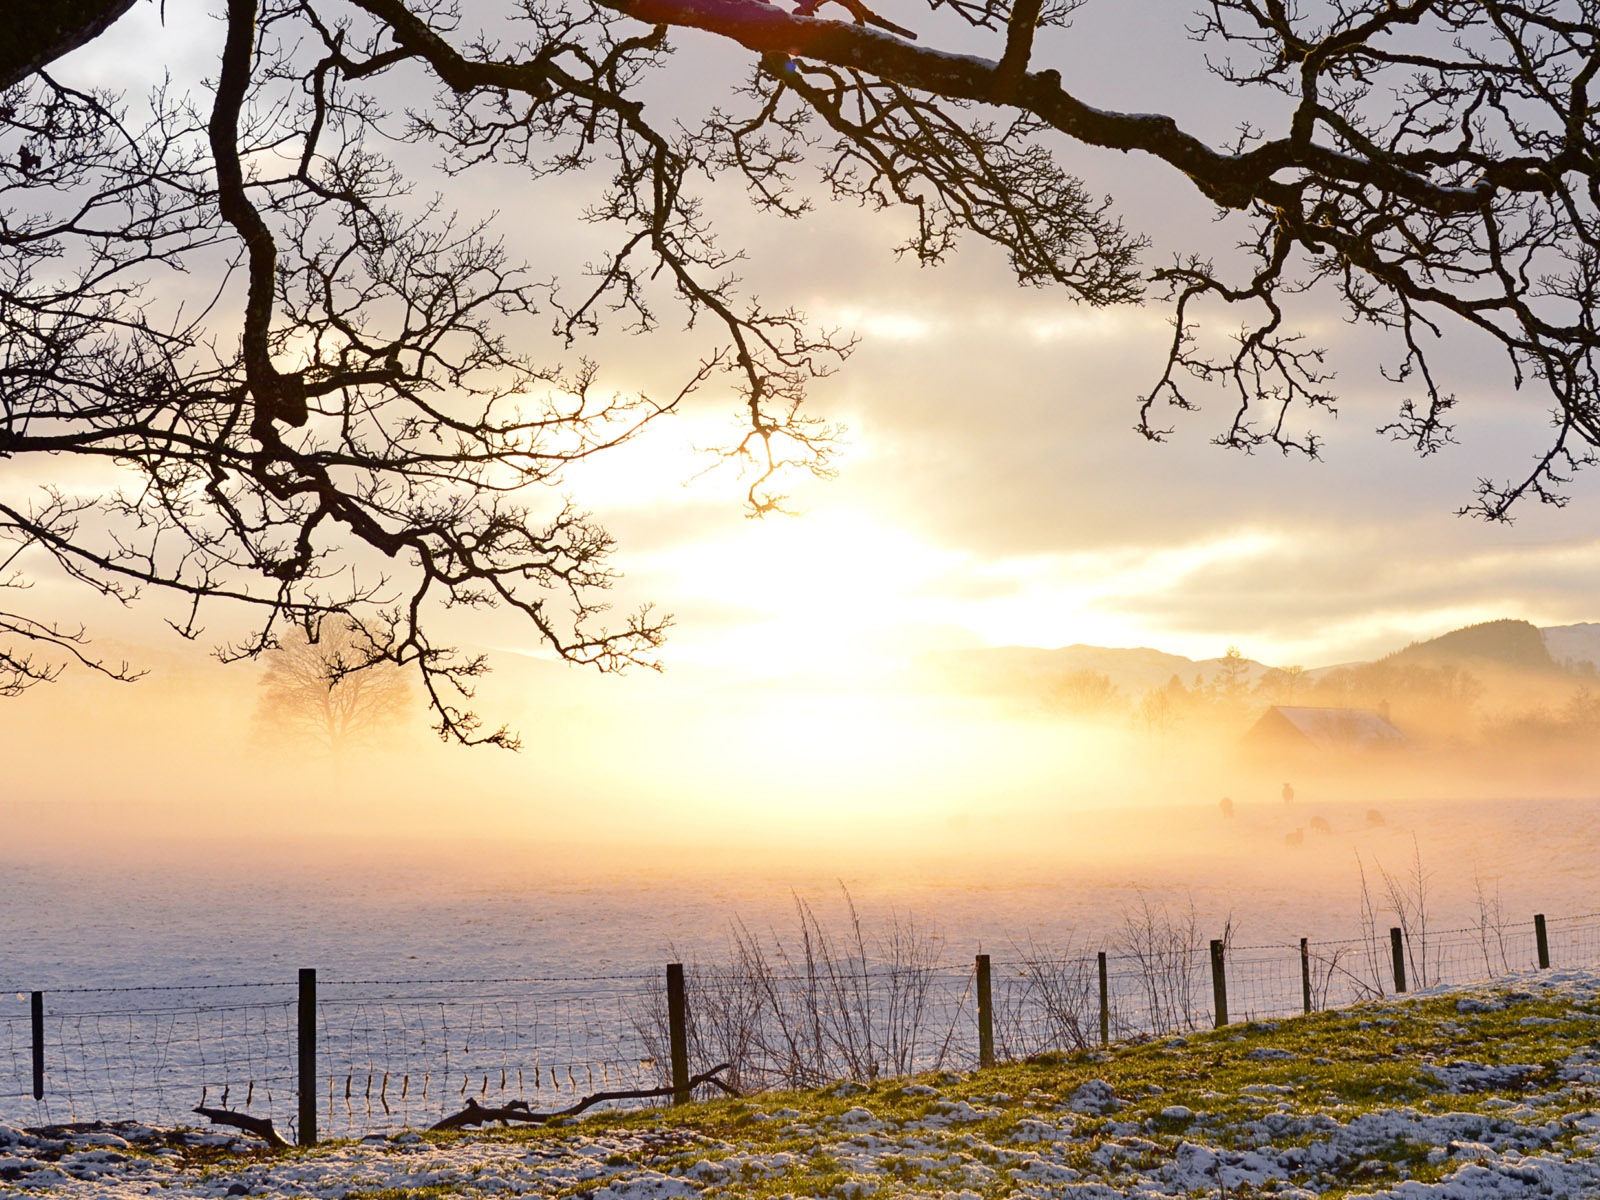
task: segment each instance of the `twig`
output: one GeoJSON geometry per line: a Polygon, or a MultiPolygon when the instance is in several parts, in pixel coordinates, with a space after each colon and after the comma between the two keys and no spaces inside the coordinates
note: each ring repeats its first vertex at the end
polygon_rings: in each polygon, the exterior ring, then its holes
{"type": "Polygon", "coordinates": [[[233,1126],[262,1139],[274,1149],[290,1149],[290,1144],[276,1130],[271,1118],[253,1116],[222,1108],[216,1108],[200,1105],[191,1110],[217,1124],[233,1126]]]}
{"type": "MultiPolygon", "coordinates": [[[[569,1107],[551,1112],[533,1112],[525,1101],[512,1101],[501,1107],[482,1106],[470,1096],[463,1111],[444,1118],[430,1127],[430,1131],[445,1131],[470,1127],[498,1121],[509,1124],[513,1122],[540,1123],[563,1117],[575,1115],[600,1102],[627,1099],[642,1099],[673,1095],[677,1089],[669,1085],[651,1089],[600,1092],[584,1097],[569,1107]]],[[[719,1073],[731,1069],[731,1063],[723,1063],[688,1080],[689,1089],[710,1082],[729,1095],[738,1096],[740,1092],[716,1077],[719,1073]]]]}

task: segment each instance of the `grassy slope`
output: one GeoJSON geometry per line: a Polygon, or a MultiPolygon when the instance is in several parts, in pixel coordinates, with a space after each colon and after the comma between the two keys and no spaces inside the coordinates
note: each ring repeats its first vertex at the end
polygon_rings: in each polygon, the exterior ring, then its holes
{"type": "MultiPolygon", "coordinates": [[[[1412,1181],[1430,1183],[1505,1152],[1573,1160],[1591,1155],[1595,1067],[1600,1061],[1600,1003],[1588,989],[1577,993],[1531,984],[1525,988],[1389,1002],[1273,1023],[1254,1023],[1101,1052],[1047,1055],[978,1072],[702,1103],[682,1109],[590,1116],[576,1126],[476,1134],[553,1150],[576,1137],[608,1145],[602,1161],[616,1173],[550,1189],[550,1199],[592,1196],[610,1183],[636,1195],[641,1172],[689,1179],[707,1196],[907,1197],[965,1193],[986,1199],[1057,1194],[1061,1183],[1122,1189],[1163,1180],[1177,1194],[1277,1194],[1358,1195],[1412,1181]],[[1091,1081],[1107,1083],[1119,1102],[1111,1112],[1086,1112],[1098,1090],[1091,1081]]],[[[391,1188],[364,1194],[376,1200],[430,1196],[430,1189],[391,1188]]]]}

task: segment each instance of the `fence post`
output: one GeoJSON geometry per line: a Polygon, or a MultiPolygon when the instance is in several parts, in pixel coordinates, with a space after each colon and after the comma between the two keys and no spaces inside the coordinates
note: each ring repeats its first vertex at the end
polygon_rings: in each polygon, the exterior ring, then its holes
{"type": "Polygon", "coordinates": [[[1215,1027],[1220,1028],[1229,1023],[1228,1015],[1224,959],[1224,945],[1221,940],[1213,939],[1210,943],[1210,954],[1214,997],[1215,1027]]]}
{"type": "Polygon", "coordinates": [[[32,1095],[36,1101],[44,1099],[44,1044],[43,991],[32,991],[31,996],[32,1062],[32,1095]]]}
{"type": "Polygon", "coordinates": [[[991,964],[990,955],[979,953],[976,957],[976,984],[978,1019],[979,1068],[988,1068],[994,1066],[994,1045],[991,964]]]}
{"type": "Polygon", "coordinates": [[[316,1107],[317,1097],[316,1084],[317,1068],[316,1033],[317,982],[315,968],[301,968],[299,972],[298,1017],[298,1145],[307,1147],[316,1145],[318,1136],[316,1107]]]}
{"type": "Polygon", "coordinates": [[[1392,927],[1390,933],[1393,967],[1394,982],[1396,993],[1405,993],[1407,989],[1404,950],[1404,940],[1402,930],[1398,927],[1392,927]]]}
{"type": "Polygon", "coordinates": [[[674,963],[667,966],[667,989],[671,1068],[674,1105],[687,1104],[692,1097],[689,1083],[686,988],[683,964],[674,963]]]}
{"type": "Polygon", "coordinates": [[[1550,965],[1550,960],[1546,921],[1545,914],[1535,914],[1534,920],[1538,960],[1538,964],[1541,969],[1547,969],[1550,965]]]}
{"type": "Polygon", "coordinates": [[[1312,1013],[1312,988],[1308,938],[1302,937],[1300,941],[1300,954],[1304,1013],[1308,1015],[1312,1013]]]}
{"type": "Polygon", "coordinates": [[[1110,1023],[1107,954],[1102,950],[1098,955],[1098,962],[1100,1021],[1100,1033],[1102,1047],[1109,1044],[1110,1023]]]}

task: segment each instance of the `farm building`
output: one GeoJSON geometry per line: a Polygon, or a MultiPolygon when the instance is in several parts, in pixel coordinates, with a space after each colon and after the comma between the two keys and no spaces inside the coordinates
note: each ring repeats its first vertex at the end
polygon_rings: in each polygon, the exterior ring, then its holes
{"type": "Polygon", "coordinates": [[[1243,736],[1241,744],[1247,751],[1269,754],[1347,754],[1399,749],[1408,745],[1405,735],[1383,715],[1371,709],[1295,706],[1274,706],[1243,736]]]}

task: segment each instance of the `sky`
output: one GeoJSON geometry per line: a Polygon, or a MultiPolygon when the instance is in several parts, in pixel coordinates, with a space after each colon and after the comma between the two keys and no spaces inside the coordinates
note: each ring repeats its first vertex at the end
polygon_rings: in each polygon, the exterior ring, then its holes
{"type": "MultiPolygon", "coordinates": [[[[1549,417],[1535,390],[1515,393],[1504,365],[1450,329],[1439,357],[1446,388],[1460,395],[1459,444],[1425,461],[1375,432],[1403,398],[1378,375],[1393,351],[1316,301],[1303,310],[1308,335],[1328,345],[1342,403],[1339,415],[1304,418],[1326,445],[1323,462],[1212,447],[1231,411],[1220,395],[1202,413],[1174,414],[1171,440],[1151,445],[1133,431],[1137,400],[1156,380],[1170,330],[1160,305],[1090,311],[1055,291],[1018,289],[998,251],[969,238],[946,266],[926,269],[892,255],[907,219],[824,203],[802,224],[763,220],[722,196],[719,230],[747,252],[747,289],[771,302],[792,300],[820,324],[856,331],[861,344],[836,376],[816,387],[814,409],[850,431],[838,480],[794,485],[796,518],[746,522],[736,505],[739,481],[715,474],[684,487],[683,449],[709,440],[702,423],[724,419],[714,396],[640,445],[573,476],[574,488],[617,532],[630,587],[681,615],[671,659],[681,662],[766,640],[765,659],[782,658],[783,631],[803,623],[830,646],[892,643],[1152,646],[1203,659],[1236,644],[1260,661],[1317,665],[1370,656],[1468,623],[1509,616],[1549,625],[1591,620],[1600,574],[1600,489],[1580,476],[1569,507],[1557,513],[1526,504],[1509,527],[1457,516],[1482,476],[1503,478],[1524,466],[1547,433],[1549,417]]],[[[1076,67],[1078,92],[1100,107],[1163,108],[1220,140],[1242,117],[1238,99],[1206,76],[1194,43],[1151,35],[1183,20],[1184,5],[1089,3],[1043,53],[1076,67]]],[[[1065,147],[1061,159],[1096,191],[1114,195],[1130,226],[1151,236],[1148,265],[1193,247],[1223,252],[1238,230],[1212,226],[1213,211],[1174,173],[1119,155],[1065,147]]],[[[1207,313],[1212,333],[1226,334],[1240,318],[1221,309],[1207,313]]],[[[642,342],[621,349],[624,363],[655,350],[642,342]]]]}
{"type": "MultiPolygon", "coordinates": [[[[1330,347],[1341,411],[1304,418],[1326,444],[1322,462],[1211,446],[1230,418],[1225,397],[1174,418],[1171,439],[1151,445],[1133,430],[1138,399],[1156,379],[1169,329],[1159,305],[1090,311],[1049,290],[1018,289],[999,253],[970,239],[938,269],[894,257],[907,217],[827,203],[799,224],[754,215],[730,186],[708,185],[710,211],[726,244],[743,248],[746,290],[860,336],[850,360],[813,389],[813,412],[848,428],[837,479],[792,481],[790,514],[751,520],[741,504],[745,483],[696,449],[728,438],[735,398],[710,389],[631,445],[572,469],[564,487],[618,538],[616,609],[649,601],[675,616],[662,673],[602,679],[556,665],[502,613],[451,625],[458,639],[496,654],[485,710],[521,729],[527,748],[514,758],[433,748],[419,723],[367,778],[336,818],[310,799],[296,813],[347,832],[386,823],[436,830],[468,795],[511,825],[583,838],[632,827],[643,841],[694,837],[698,822],[753,838],[823,836],[853,820],[890,831],[927,812],[958,842],[975,818],[1011,831],[1063,788],[1112,797],[1072,734],[1037,715],[1000,714],[905,682],[904,667],[933,652],[1007,646],[1149,646],[1201,660],[1235,647],[1265,664],[1320,666],[1372,657],[1473,622],[1515,616],[1545,627],[1600,619],[1600,476],[1579,477],[1563,511],[1524,505],[1511,525],[1456,516],[1479,480],[1521,470],[1549,429],[1537,391],[1514,392],[1503,363],[1449,329],[1440,356],[1446,388],[1460,395],[1458,443],[1427,460],[1375,433],[1401,399],[1378,375],[1388,350],[1312,298],[1302,311],[1307,332],[1330,347]],[[391,803],[395,779],[427,780],[403,807],[391,803]],[[785,822],[798,805],[822,818],[785,822]]],[[[6,736],[69,747],[71,713],[113,731],[148,770],[56,762],[36,778],[63,798],[54,812],[160,826],[279,829],[286,795],[310,797],[328,785],[325,764],[299,763],[271,784],[228,775],[247,745],[255,682],[247,666],[226,677],[165,634],[158,601],[124,614],[82,607],[92,630],[156,668],[151,681],[122,689],[77,676],[9,705],[6,736]],[[230,697],[200,715],[181,707],[198,692],[230,697]]],[[[1251,111],[1203,70],[1202,51],[1184,36],[1185,4],[1093,1],[1040,47],[1077,93],[1099,107],[1173,111],[1189,128],[1221,140],[1251,111]]],[[[1191,247],[1224,253],[1234,236],[1180,177],[1145,161],[1063,145],[1061,159],[1153,241],[1147,265],[1191,247]]],[[[499,212],[501,228],[540,273],[573,271],[600,245],[574,218],[584,198],[574,179],[536,188],[501,168],[452,193],[467,214],[499,212]]],[[[80,82],[139,84],[149,60],[192,71],[215,51],[221,29],[198,0],[168,0],[163,13],[147,3],[61,70],[80,82]]],[[[658,337],[605,334],[589,347],[610,387],[668,395],[707,346],[666,323],[658,337]]],[[[723,98],[729,55],[687,31],[674,36],[686,74],[664,79],[659,102],[691,113],[723,98]]],[[[418,147],[392,147],[428,187],[451,188],[418,147]]],[[[943,26],[933,44],[983,51],[943,26]]],[[[1238,317],[1211,310],[1210,330],[1223,335],[1238,317]]],[[[41,839],[61,829],[38,815],[41,839]]]]}

